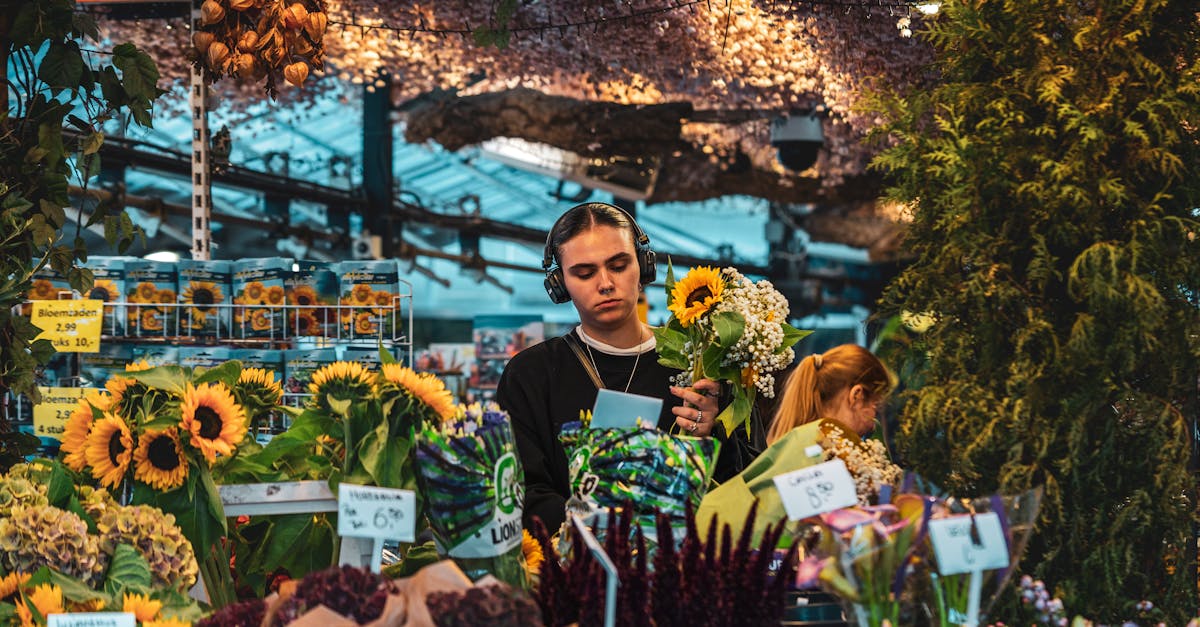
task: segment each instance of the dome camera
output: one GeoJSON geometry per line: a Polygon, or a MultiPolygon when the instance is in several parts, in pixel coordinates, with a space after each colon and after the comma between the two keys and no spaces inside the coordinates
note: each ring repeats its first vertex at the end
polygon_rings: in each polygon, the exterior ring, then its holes
{"type": "Polygon", "coordinates": [[[770,131],[770,144],[778,149],[777,160],[786,168],[793,171],[800,171],[813,167],[824,142],[823,132],[820,119],[816,113],[795,113],[790,115],[781,116],[772,120],[770,131]]]}

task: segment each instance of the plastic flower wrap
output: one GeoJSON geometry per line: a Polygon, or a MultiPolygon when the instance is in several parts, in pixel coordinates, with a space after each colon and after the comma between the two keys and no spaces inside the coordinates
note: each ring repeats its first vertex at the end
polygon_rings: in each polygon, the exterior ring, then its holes
{"type": "Polygon", "coordinates": [[[687,506],[697,507],[707,488],[720,443],[717,439],[668,434],[655,428],[616,429],[588,429],[569,424],[564,426],[560,439],[564,444],[568,460],[571,490],[574,500],[582,501],[592,510],[622,507],[631,502],[641,525],[648,529],[654,529],[656,511],[668,516],[675,527],[682,526],[687,506]]]}
{"type": "Polygon", "coordinates": [[[416,452],[418,481],[440,549],[456,561],[467,575],[475,580],[489,572],[512,586],[526,586],[522,563],[522,518],[524,498],[524,475],[508,416],[495,402],[466,406],[460,418],[437,424],[426,423],[418,436],[416,452]]]}
{"type": "Polygon", "coordinates": [[[789,312],[787,300],[769,281],[752,282],[731,266],[720,270],[703,266],[693,269],[677,282],[670,268],[666,282],[668,310],[672,313],[665,326],[654,329],[660,364],[683,371],[677,378],[678,385],[687,386],[700,379],[706,378],[730,383],[734,393],[733,402],[717,417],[729,434],[739,425],[749,426],[750,413],[756,394],[774,397],[774,372],[787,367],[794,359],[793,344],[811,332],[797,330],[787,323],[789,312]]]}
{"type": "Polygon", "coordinates": [[[845,602],[848,621],[860,627],[880,627],[886,623],[894,626],[899,624],[904,586],[912,566],[920,557],[930,510],[929,500],[916,495],[906,494],[898,496],[895,504],[841,509],[818,516],[818,543],[800,565],[797,577],[799,588],[812,587],[819,583],[845,602]]]}
{"type": "MultiPolygon", "coordinates": [[[[1008,567],[999,569],[982,571],[977,611],[981,621],[1014,572],[1034,527],[1040,506],[1042,491],[1040,487],[1019,494],[1007,496],[995,495],[973,499],[947,498],[935,500],[932,512],[932,519],[942,519],[959,516],[973,518],[978,515],[993,512],[998,516],[1008,552],[1008,567]]],[[[965,624],[971,611],[969,589],[971,576],[968,572],[941,576],[936,552],[930,551],[932,558],[930,566],[930,579],[932,594],[929,604],[935,625],[942,627],[965,624]]]]}

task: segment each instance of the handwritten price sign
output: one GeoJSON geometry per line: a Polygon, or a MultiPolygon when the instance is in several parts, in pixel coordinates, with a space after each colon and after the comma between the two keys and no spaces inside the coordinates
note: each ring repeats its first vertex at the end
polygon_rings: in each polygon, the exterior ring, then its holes
{"type": "Polygon", "coordinates": [[[947,575],[1004,568],[1010,564],[1006,538],[997,513],[987,512],[971,516],[967,515],[929,520],[929,532],[935,553],[940,574],[947,575]]]}
{"type": "Polygon", "coordinates": [[[857,495],[854,481],[841,458],[775,476],[773,480],[780,494],[785,509],[790,520],[799,520],[857,504],[857,495]]]}
{"type": "Polygon", "coordinates": [[[416,507],[415,492],[408,490],[364,486],[342,483],[338,490],[338,534],[342,536],[396,540],[403,542],[412,542],[415,538],[415,517],[416,507]]]}
{"type": "Polygon", "coordinates": [[[58,352],[76,352],[91,353],[99,351],[100,339],[103,323],[103,301],[94,299],[81,300],[46,300],[32,301],[33,308],[31,322],[43,330],[36,339],[48,339],[58,352]]]}

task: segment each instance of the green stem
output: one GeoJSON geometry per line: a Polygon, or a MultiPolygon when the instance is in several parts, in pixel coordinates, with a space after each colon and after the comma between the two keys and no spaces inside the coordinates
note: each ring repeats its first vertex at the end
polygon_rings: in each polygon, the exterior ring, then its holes
{"type": "Polygon", "coordinates": [[[199,566],[201,577],[204,583],[206,592],[209,598],[210,605],[215,609],[219,609],[224,607],[228,604],[224,596],[224,587],[220,584],[218,576],[214,573],[214,566],[211,561],[211,553],[200,561],[199,566]]]}

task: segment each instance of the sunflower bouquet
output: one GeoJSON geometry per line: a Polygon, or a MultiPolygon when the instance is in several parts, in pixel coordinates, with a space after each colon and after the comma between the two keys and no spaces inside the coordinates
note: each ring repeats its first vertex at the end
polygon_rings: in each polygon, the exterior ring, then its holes
{"type": "Polygon", "coordinates": [[[232,457],[247,435],[246,409],[237,397],[264,399],[270,392],[248,392],[261,387],[279,387],[273,380],[242,381],[240,362],[232,361],[202,372],[174,366],[150,367],[144,363],[129,365],[124,375],[109,378],[105,393],[94,393],[84,397],[65,424],[61,449],[65,466],[90,476],[103,488],[119,491],[125,501],[153,505],[173,514],[204,563],[204,579],[211,599],[219,606],[229,601],[227,560],[212,554],[224,552],[218,540],[226,534],[225,514],[211,472],[218,460],[232,457]]]}
{"type": "Polygon", "coordinates": [[[524,475],[508,415],[493,402],[466,406],[459,417],[441,423],[426,423],[418,435],[416,453],[418,479],[440,550],[454,559],[469,577],[476,580],[488,573],[509,584],[520,587],[526,587],[522,546],[523,531],[524,475]]]}
{"type": "Polygon", "coordinates": [[[789,309],[787,299],[767,280],[753,282],[731,266],[723,269],[702,266],[691,269],[681,280],[675,281],[673,269],[669,267],[666,286],[668,308],[671,314],[667,324],[654,330],[660,364],[681,370],[676,382],[685,387],[705,378],[730,383],[734,399],[717,418],[729,435],[740,425],[749,426],[750,413],[756,394],[774,397],[774,372],[787,367],[794,358],[793,345],[811,332],[798,330],[787,323],[789,309]]]}

